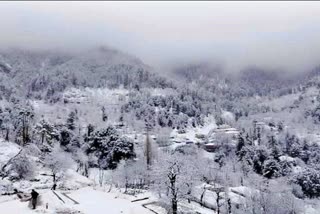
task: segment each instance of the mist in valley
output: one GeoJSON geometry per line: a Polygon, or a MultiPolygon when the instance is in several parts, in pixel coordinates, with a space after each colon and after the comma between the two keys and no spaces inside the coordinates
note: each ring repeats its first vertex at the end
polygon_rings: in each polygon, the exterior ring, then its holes
{"type": "Polygon", "coordinates": [[[320,2],[200,2],[0,2],[0,195],[0,212],[13,214],[30,213],[57,213],[164,214],[193,213],[244,214],[315,214],[320,212],[320,168],[320,136],[319,132],[320,114],[320,27],[320,2]]]}

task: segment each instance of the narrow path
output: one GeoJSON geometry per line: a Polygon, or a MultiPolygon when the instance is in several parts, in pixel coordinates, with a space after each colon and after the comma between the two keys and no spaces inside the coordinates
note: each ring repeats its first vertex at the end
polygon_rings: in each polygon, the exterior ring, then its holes
{"type": "Polygon", "coordinates": [[[52,190],[53,193],[57,196],[59,200],[63,202],[65,205],[65,202],[56,192],[52,190]]]}
{"type": "Polygon", "coordinates": [[[67,193],[60,193],[70,200],[74,202],[74,204],[80,204],[80,203],[69,196],[68,197],[67,193]]]}
{"type": "Polygon", "coordinates": [[[146,206],[151,205],[156,203],[154,202],[150,202],[148,203],[142,204],[142,208],[143,206],[146,210],[147,209],[156,214],[160,214],[159,213],[148,207],[146,206]]]}

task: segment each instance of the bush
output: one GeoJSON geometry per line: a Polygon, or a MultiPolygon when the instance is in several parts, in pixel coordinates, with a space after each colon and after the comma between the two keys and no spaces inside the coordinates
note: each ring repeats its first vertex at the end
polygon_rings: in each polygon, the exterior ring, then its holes
{"type": "Polygon", "coordinates": [[[302,191],[304,194],[306,196],[310,198],[320,197],[320,171],[311,168],[307,168],[293,177],[292,182],[300,186],[302,191]]]}
{"type": "Polygon", "coordinates": [[[28,179],[32,177],[34,175],[35,165],[32,161],[29,160],[26,155],[18,155],[13,161],[10,168],[10,173],[11,179],[28,179]]]}
{"type": "Polygon", "coordinates": [[[265,161],[263,165],[263,175],[268,178],[275,178],[281,176],[281,166],[278,162],[278,161],[272,158],[265,161]]]}

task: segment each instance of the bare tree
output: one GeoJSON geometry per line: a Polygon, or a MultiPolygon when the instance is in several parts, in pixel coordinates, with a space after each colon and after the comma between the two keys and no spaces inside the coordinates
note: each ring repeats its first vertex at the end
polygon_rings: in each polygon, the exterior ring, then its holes
{"type": "MultiPolygon", "coordinates": [[[[189,202],[191,199],[192,190],[200,179],[197,175],[201,173],[197,173],[193,170],[200,167],[193,167],[192,165],[192,161],[188,161],[188,158],[194,158],[194,156],[183,155],[179,153],[169,154],[162,153],[158,160],[153,167],[153,184],[152,188],[159,193],[159,196],[166,202],[170,205],[170,209],[173,214],[178,214],[178,204],[179,200],[187,199],[189,202]]],[[[197,163],[195,160],[193,163],[197,163]]]]}
{"type": "Polygon", "coordinates": [[[51,170],[51,175],[53,179],[53,182],[56,183],[57,179],[57,174],[64,171],[65,170],[70,168],[73,162],[72,158],[65,152],[61,150],[59,146],[55,146],[53,149],[53,151],[51,153],[47,154],[44,160],[45,166],[51,170]]]}

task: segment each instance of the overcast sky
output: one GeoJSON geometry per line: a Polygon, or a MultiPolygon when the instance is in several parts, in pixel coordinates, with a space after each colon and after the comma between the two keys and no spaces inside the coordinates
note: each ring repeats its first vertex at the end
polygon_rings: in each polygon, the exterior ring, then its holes
{"type": "Polygon", "coordinates": [[[0,47],[17,46],[22,46],[42,48],[64,48],[68,49],[85,48],[101,45],[108,45],[137,56],[147,63],[154,65],[165,62],[172,62],[176,60],[194,61],[199,60],[210,60],[226,63],[228,69],[239,69],[246,65],[267,66],[271,68],[284,68],[292,70],[304,70],[320,63],[320,2],[180,2],[168,2],[0,2],[0,47]]]}

